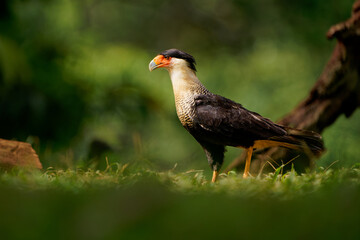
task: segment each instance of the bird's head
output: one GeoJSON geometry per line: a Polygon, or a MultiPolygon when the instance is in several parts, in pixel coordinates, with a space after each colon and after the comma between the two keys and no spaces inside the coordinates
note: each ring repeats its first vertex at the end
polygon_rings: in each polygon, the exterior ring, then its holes
{"type": "Polygon", "coordinates": [[[184,52],[177,49],[170,49],[164,51],[159,54],[150,62],[149,66],[149,70],[151,71],[158,68],[164,68],[169,70],[175,67],[187,67],[193,70],[194,71],[196,71],[195,64],[195,59],[189,54],[184,52]]]}

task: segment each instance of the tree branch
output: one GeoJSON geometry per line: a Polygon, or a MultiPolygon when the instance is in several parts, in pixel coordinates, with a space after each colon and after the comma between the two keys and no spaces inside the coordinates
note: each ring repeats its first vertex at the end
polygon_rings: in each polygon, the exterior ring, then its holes
{"type": "MultiPolygon", "coordinates": [[[[320,76],[307,97],[296,107],[279,121],[279,124],[296,128],[311,130],[321,133],[324,129],[332,124],[339,116],[343,114],[348,118],[360,104],[360,0],[358,0],[354,3],[351,18],[344,22],[335,25],[330,28],[327,34],[328,39],[336,38],[337,42],[331,57],[320,76]]],[[[273,165],[278,166],[284,163],[294,160],[295,168],[300,171],[313,166],[313,161],[311,157],[299,152],[282,148],[271,148],[254,152],[251,170],[252,173],[258,173],[263,170],[272,170],[271,165],[266,163],[270,161],[273,165]]],[[[242,154],[231,163],[224,172],[226,172],[234,168],[238,170],[243,169],[246,155],[242,154]]]]}

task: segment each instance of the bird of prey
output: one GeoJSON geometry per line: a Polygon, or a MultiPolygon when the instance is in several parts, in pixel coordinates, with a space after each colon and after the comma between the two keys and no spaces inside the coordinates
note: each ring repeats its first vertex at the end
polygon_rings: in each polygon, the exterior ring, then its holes
{"type": "Polygon", "coordinates": [[[177,49],[170,49],[162,52],[155,57],[149,64],[149,71],[159,68],[164,68],[168,70],[172,83],[177,114],[180,121],[184,128],[197,140],[204,150],[210,166],[213,172],[212,182],[216,181],[218,174],[223,163],[225,147],[230,146],[246,149],[247,153],[243,178],[248,177],[249,173],[251,158],[254,149],[259,149],[278,146],[305,151],[310,150],[316,157],[325,149],[320,135],[314,132],[291,128],[279,125],[262,116],[255,112],[250,111],[246,109],[240,104],[221,96],[211,93],[199,80],[196,75],[195,58],[189,54],[177,49]]]}

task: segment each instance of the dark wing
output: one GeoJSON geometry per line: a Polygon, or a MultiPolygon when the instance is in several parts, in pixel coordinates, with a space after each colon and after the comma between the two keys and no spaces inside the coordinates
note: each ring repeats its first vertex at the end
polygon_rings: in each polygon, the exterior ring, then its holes
{"type": "Polygon", "coordinates": [[[195,97],[194,113],[194,117],[193,121],[195,124],[194,132],[191,133],[196,137],[209,142],[224,145],[248,147],[253,145],[255,140],[265,140],[277,136],[282,136],[288,134],[282,126],[278,125],[256,113],[247,110],[239,104],[218,95],[199,95],[195,97]]]}

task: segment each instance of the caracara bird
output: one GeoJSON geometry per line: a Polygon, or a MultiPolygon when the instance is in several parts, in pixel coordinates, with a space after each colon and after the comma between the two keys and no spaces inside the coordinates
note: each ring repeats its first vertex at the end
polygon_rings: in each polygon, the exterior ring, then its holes
{"type": "Polygon", "coordinates": [[[247,155],[243,177],[248,177],[252,153],[254,149],[259,149],[278,146],[310,152],[317,157],[324,149],[322,140],[320,135],[314,132],[295,129],[279,125],[262,116],[257,113],[247,110],[240,104],[221,96],[212,93],[206,89],[196,76],[195,59],[189,54],[176,49],[170,49],[162,52],[153,59],[148,66],[150,71],[159,68],[164,68],[168,70],[172,83],[175,99],[176,109],[179,120],[187,131],[198,141],[205,151],[209,164],[213,172],[212,182],[215,182],[223,163],[225,147],[228,146],[243,148],[247,151],[247,155]]]}

